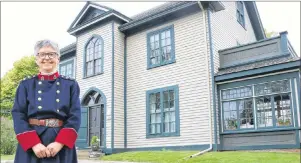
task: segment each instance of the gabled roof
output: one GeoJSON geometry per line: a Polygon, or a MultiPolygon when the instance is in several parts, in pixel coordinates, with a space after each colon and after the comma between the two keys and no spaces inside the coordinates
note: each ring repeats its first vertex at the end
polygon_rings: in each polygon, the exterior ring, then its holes
{"type": "Polygon", "coordinates": [[[131,21],[131,19],[130,18],[111,8],[97,4],[97,3],[90,2],[88,1],[82,9],[75,19],[71,24],[67,31],[71,34],[73,34],[78,31],[81,30],[85,29],[87,27],[96,23],[100,21],[108,18],[113,16],[125,23],[131,21]]]}
{"type": "MultiPolygon", "coordinates": [[[[174,13],[181,10],[185,8],[188,8],[194,6],[199,6],[198,1],[177,1],[173,2],[167,2],[163,4],[143,12],[132,17],[132,21],[131,21],[120,26],[119,29],[122,32],[136,28],[142,25],[164,16],[174,13]]],[[[210,4],[210,7],[216,11],[219,11],[224,9],[224,7],[222,3],[217,1],[215,2],[212,1],[208,2],[202,1],[199,3],[205,3],[210,4]]]]}

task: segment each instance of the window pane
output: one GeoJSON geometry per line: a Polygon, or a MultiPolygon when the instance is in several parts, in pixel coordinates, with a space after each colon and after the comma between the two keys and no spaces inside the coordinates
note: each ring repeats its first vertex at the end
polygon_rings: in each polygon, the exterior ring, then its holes
{"type": "Polygon", "coordinates": [[[224,119],[224,128],[227,130],[233,130],[237,129],[238,125],[237,111],[236,106],[236,101],[233,101],[229,102],[224,102],[223,105],[224,109],[223,107],[224,119]]]}
{"type": "Polygon", "coordinates": [[[257,117],[257,121],[258,127],[268,127],[273,126],[272,116],[272,112],[271,101],[269,96],[264,96],[266,97],[260,97],[256,98],[257,117]]]}
{"type": "Polygon", "coordinates": [[[61,66],[60,69],[60,74],[66,76],[66,66],[61,66]]]}
{"type": "Polygon", "coordinates": [[[161,33],[161,40],[165,40],[165,31],[161,33]]]}
{"type": "Polygon", "coordinates": [[[255,94],[258,95],[262,95],[274,93],[287,92],[291,91],[290,90],[290,85],[289,80],[284,80],[280,81],[276,81],[265,83],[259,84],[255,86],[255,94]]]}
{"type": "Polygon", "coordinates": [[[291,107],[290,100],[290,96],[287,94],[281,94],[283,95],[278,95],[274,96],[274,103],[275,111],[276,125],[279,126],[288,126],[292,124],[291,116],[291,112],[290,105],[291,107]]]}
{"type": "Polygon", "coordinates": [[[89,76],[93,74],[93,61],[89,61],[91,62],[87,62],[86,67],[86,72],[87,70],[86,74],[87,72],[87,76],[89,76]]]}
{"type": "Polygon", "coordinates": [[[252,99],[245,99],[247,100],[243,100],[239,101],[239,108],[240,124],[240,128],[252,128],[254,127],[253,114],[252,99]]]}
{"type": "Polygon", "coordinates": [[[166,35],[166,38],[170,38],[170,30],[166,30],[168,31],[165,31],[166,35]]]}
{"type": "Polygon", "coordinates": [[[227,99],[241,98],[250,97],[252,96],[252,87],[250,86],[246,86],[248,87],[243,87],[231,89],[225,90],[222,91],[222,99],[226,100],[227,99]]]}

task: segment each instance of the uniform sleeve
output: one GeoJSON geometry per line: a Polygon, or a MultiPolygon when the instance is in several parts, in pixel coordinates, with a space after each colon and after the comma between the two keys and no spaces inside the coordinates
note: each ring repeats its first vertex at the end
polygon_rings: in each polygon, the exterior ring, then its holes
{"type": "Polygon", "coordinates": [[[27,100],[27,94],[26,89],[24,85],[24,82],[21,82],[18,87],[16,92],[14,104],[12,110],[12,115],[14,124],[14,128],[16,135],[16,137],[23,150],[26,151],[31,148],[35,145],[39,143],[41,143],[40,139],[36,131],[32,128],[30,126],[28,122],[27,113],[27,109],[28,105],[27,100]]]}
{"type": "Polygon", "coordinates": [[[67,119],[66,120],[63,127],[59,132],[57,136],[55,141],[63,144],[70,148],[73,148],[74,145],[78,135],[77,133],[79,129],[81,121],[81,112],[79,95],[80,93],[80,89],[78,83],[75,81],[71,88],[71,99],[70,104],[71,102],[70,108],[67,119]]]}

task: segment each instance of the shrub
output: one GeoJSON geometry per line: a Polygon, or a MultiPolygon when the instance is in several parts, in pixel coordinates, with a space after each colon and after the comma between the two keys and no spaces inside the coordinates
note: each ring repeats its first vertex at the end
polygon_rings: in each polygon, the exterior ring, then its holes
{"type": "Polygon", "coordinates": [[[16,137],[13,126],[13,121],[9,118],[5,117],[1,117],[1,146],[0,151],[1,155],[11,155],[15,153],[18,141],[17,143],[16,137]]]}

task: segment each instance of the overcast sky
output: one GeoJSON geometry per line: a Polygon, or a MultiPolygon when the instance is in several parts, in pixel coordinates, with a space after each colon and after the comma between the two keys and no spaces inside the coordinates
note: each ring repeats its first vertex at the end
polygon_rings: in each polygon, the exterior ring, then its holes
{"type": "MultiPolygon", "coordinates": [[[[31,55],[33,52],[33,47],[36,41],[41,39],[48,38],[58,42],[61,47],[63,47],[71,43],[75,42],[75,38],[67,33],[67,29],[85,4],[85,2],[2,2],[1,5],[1,77],[4,76],[7,71],[13,67],[12,63],[26,55],[31,55]]],[[[262,20],[263,26],[269,31],[274,31],[279,32],[284,31],[288,31],[288,36],[295,50],[300,57],[300,2],[257,2],[257,6],[262,20]]],[[[136,14],[153,7],[161,4],[164,2],[96,2],[98,3],[112,8],[130,17],[136,14]]]]}

